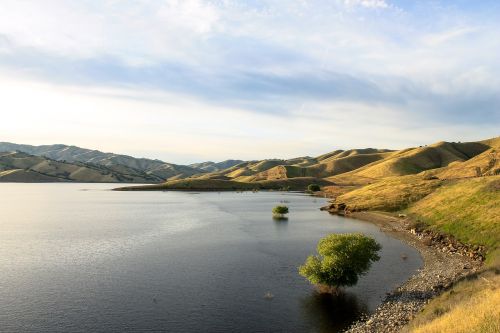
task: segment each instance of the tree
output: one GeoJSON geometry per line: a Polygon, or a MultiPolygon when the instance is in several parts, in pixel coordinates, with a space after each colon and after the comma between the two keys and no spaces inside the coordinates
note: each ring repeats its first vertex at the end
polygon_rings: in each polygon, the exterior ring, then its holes
{"type": "Polygon", "coordinates": [[[310,184],[307,189],[308,189],[309,192],[317,192],[321,190],[319,185],[317,184],[310,184]]]}
{"type": "Polygon", "coordinates": [[[280,206],[275,206],[272,211],[274,216],[276,216],[280,218],[283,218],[285,214],[288,214],[289,210],[290,209],[286,206],[284,206],[278,205],[280,206]]]}
{"type": "Polygon", "coordinates": [[[368,271],[372,262],[377,262],[380,258],[377,253],[381,249],[381,245],[372,238],[361,234],[332,234],[320,240],[317,246],[318,255],[313,255],[309,256],[304,264],[299,267],[299,273],[306,278],[312,283],[321,286],[326,286],[335,291],[340,287],[345,286],[351,286],[356,284],[359,277],[368,271]]]}

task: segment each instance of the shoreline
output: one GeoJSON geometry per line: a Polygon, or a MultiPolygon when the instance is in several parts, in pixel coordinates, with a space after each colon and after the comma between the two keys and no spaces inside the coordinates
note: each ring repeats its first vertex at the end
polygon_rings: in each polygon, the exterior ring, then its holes
{"type": "Polygon", "coordinates": [[[378,212],[355,212],[346,216],[375,224],[383,231],[417,249],[423,260],[423,267],[419,269],[405,282],[391,291],[372,314],[354,323],[344,331],[349,333],[388,332],[400,332],[422,309],[430,300],[450,288],[454,282],[478,271],[482,264],[481,260],[475,259],[458,252],[451,252],[449,247],[442,247],[438,244],[429,244],[425,235],[412,232],[408,228],[411,222],[408,218],[399,218],[378,212]]]}

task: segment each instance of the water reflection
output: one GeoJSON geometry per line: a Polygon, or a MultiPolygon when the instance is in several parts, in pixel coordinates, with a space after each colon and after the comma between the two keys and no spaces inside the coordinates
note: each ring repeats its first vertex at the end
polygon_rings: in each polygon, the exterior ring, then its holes
{"type": "Polygon", "coordinates": [[[301,300],[301,309],[305,321],[309,323],[311,327],[314,327],[314,331],[320,333],[330,333],[342,331],[348,327],[355,321],[368,312],[366,304],[362,303],[353,293],[347,292],[341,292],[337,295],[326,293],[322,293],[315,291],[310,296],[301,300]]]}
{"type": "Polygon", "coordinates": [[[339,332],[366,310],[373,311],[387,292],[406,279],[420,266],[421,261],[417,251],[383,234],[376,226],[355,220],[347,220],[321,212],[318,207],[325,204],[320,198],[315,205],[309,196],[268,192],[244,193],[127,192],[104,191],[117,184],[0,184],[2,215],[0,219],[0,268],[0,293],[0,332],[23,332],[35,327],[42,332],[171,332],[180,333],[203,332],[339,332]],[[330,295],[313,294],[308,282],[298,274],[297,267],[315,250],[318,240],[331,232],[363,232],[375,237],[383,246],[381,258],[355,287],[346,289],[358,296],[358,300],[350,294],[335,298],[330,295]],[[289,219],[271,220],[272,207],[285,198],[291,211],[289,219]],[[406,261],[401,258],[402,252],[407,255],[406,261]]]}
{"type": "Polygon", "coordinates": [[[284,217],[277,216],[273,216],[272,218],[277,229],[286,229],[288,225],[288,217],[282,216],[284,217]]]}

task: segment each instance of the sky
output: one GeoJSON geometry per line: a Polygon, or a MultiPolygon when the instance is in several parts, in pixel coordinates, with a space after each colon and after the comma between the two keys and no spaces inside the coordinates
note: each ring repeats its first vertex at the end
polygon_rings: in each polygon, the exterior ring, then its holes
{"type": "Polygon", "coordinates": [[[39,145],[61,143],[183,164],[209,160],[283,158],[320,155],[331,150],[369,147],[398,149],[441,141],[472,141],[500,135],[500,1],[376,0],[204,0],[143,0],[129,1],[107,0],[1,0],[0,5],[0,141],[39,145]]]}

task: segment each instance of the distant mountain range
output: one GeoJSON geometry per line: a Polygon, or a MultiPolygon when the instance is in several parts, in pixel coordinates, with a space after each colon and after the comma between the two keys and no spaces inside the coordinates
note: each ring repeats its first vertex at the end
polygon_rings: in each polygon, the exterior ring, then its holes
{"type": "Polygon", "coordinates": [[[458,173],[478,175],[482,173],[498,173],[498,153],[500,137],[488,140],[462,143],[456,142],[439,142],[432,145],[409,148],[398,151],[372,148],[345,150],[337,150],[315,157],[301,157],[287,160],[273,159],[254,161],[228,160],[221,162],[206,162],[187,165],[178,165],[152,159],[138,158],[59,144],[55,145],[34,146],[0,142],[0,181],[19,181],[30,182],[41,181],[118,182],[147,183],[164,183],[173,188],[185,188],[186,179],[208,189],[211,185],[236,187],[234,183],[243,184],[264,182],[270,187],[302,186],[307,183],[316,182],[325,185],[337,183],[354,184],[365,183],[381,178],[414,174],[427,170],[447,167],[443,174],[458,173]]]}
{"type": "Polygon", "coordinates": [[[192,165],[180,165],[169,163],[154,159],[140,158],[88,149],[60,144],[36,146],[4,142],[0,142],[0,181],[68,181],[91,182],[119,182],[154,183],[183,178],[202,173],[217,171],[221,168],[227,168],[243,161],[233,160],[216,163],[211,161],[192,165]]]}

